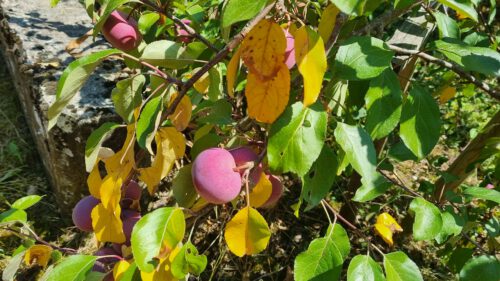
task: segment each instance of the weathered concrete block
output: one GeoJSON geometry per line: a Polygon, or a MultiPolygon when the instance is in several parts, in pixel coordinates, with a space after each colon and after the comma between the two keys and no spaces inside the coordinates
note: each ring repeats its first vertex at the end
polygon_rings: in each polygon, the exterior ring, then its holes
{"type": "MultiPolygon", "coordinates": [[[[74,58],[65,52],[65,46],[72,40],[81,36],[91,29],[91,22],[82,5],[76,0],[62,0],[56,8],[51,8],[48,0],[35,1],[15,0],[0,0],[0,48],[15,84],[25,114],[54,191],[62,210],[70,210],[76,201],[87,191],[84,161],[84,152],[85,142],[90,132],[103,122],[116,118],[109,96],[118,72],[116,64],[111,63],[103,64],[76,96],[59,118],[57,126],[48,133],[47,128],[47,107],[54,102],[57,82],[63,70],[74,58]]],[[[107,47],[105,42],[98,40],[94,42],[90,39],[79,47],[86,53],[107,47]]]]}

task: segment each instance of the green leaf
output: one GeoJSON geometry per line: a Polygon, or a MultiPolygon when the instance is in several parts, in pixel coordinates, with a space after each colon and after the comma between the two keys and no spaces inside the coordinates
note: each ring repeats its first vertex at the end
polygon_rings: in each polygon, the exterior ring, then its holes
{"type": "Polygon", "coordinates": [[[397,75],[392,70],[387,69],[378,77],[370,81],[370,88],[366,94],[365,99],[367,110],[366,125],[366,129],[370,134],[373,139],[379,139],[384,137],[394,130],[398,123],[401,115],[402,93],[400,84],[397,75]]]}
{"type": "Polygon", "coordinates": [[[469,195],[475,198],[479,198],[485,200],[489,200],[497,203],[500,204],[500,192],[497,191],[493,189],[488,189],[481,187],[466,187],[464,191],[463,190],[463,194],[469,195]]]}
{"type": "Polygon", "coordinates": [[[222,74],[220,64],[218,64],[212,68],[208,71],[209,75],[209,81],[208,94],[207,94],[210,100],[215,102],[216,101],[222,98],[224,89],[223,86],[222,74]]]}
{"type": "Polygon", "coordinates": [[[433,42],[434,47],[440,52],[444,54],[447,58],[463,67],[465,70],[472,71],[492,76],[500,77],[500,54],[492,49],[481,47],[470,46],[458,40],[451,38],[442,38],[444,39],[433,42]]]}
{"type": "Polygon", "coordinates": [[[347,159],[352,166],[362,177],[363,186],[357,191],[353,200],[362,202],[370,200],[384,193],[389,186],[388,184],[376,170],[377,160],[375,148],[371,139],[367,132],[362,128],[338,122],[334,133],[336,140],[346,154],[347,159]]]}
{"type": "Polygon", "coordinates": [[[222,28],[226,28],[231,26],[233,24],[242,21],[251,19],[266,6],[268,0],[229,0],[226,5],[223,12],[222,19],[222,28]]]}
{"type": "Polygon", "coordinates": [[[163,109],[163,95],[157,95],[149,100],[143,108],[138,120],[136,130],[137,141],[141,148],[147,148],[150,153],[153,154],[151,147],[151,143],[154,137],[159,125],[161,117],[161,113],[163,109]]]}
{"type": "Polygon", "coordinates": [[[381,266],[376,262],[368,255],[356,255],[351,261],[348,268],[347,275],[347,281],[381,281],[386,280],[382,270],[381,266]]]}
{"type": "Polygon", "coordinates": [[[447,265],[451,270],[454,273],[459,273],[460,271],[468,260],[471,259],[473,254],[474,250],[470,248],[456,248],[451,255],[447,263],[447,265]]]}
{"type": "Polygon", "coordinates": [[[192,170],[192,165],[190,164],[181,168],[175,177],[172,182],[172,187],[173,195],[177,203],[182,207],[186,208],[190,208],[195,202],[197,197],[197,193],[194,186],[192,179],[191,168],[192,170]]]}
{"type": "Polygon", "coordinates": [[[399,252],[394,252],[384,255],[384,267],[386,274],[386,281],[424,281],[418,267],[405,253],[398,251],[399,252]]]}
{"type": "Polygon", "coordinates": [[[102,11],[100,16],[94,26],[93,35],[94,37],[98,35],[111,13],[116,10],[121,6],[127,3],[132,2],[141,2],[138,0],[107,0],[105,5],[101,8],[102,11]]]}
{"type": "Polygon", "coordinates": [[[222,137],[218,135],[213,133],[210,133],[205,135],[197,140],[195,142],[191,150],[190,151],[191,158],[194,160],[198,155],[200,153],[205,150],[209,148],[216,147],[223,141],[222,137]]]}
{"type": "Polygon", "coordinates": [[[473,258],[466,263],[460,272],[459,277],[459,281],[478,281],[476,280],[485,281],[498,281],[500,274],[500,263],[498,259],[494,256],[488,256],[484,255],[474,258],[473,258]]]}
{"type": "Polygon", "coordinates": [[[141,105],[142,99],[142,90],[145,83],[146,79],[144,75],[138,75],[133,77],[122,80],[117,83],[115,88],[112,90],[111,97],[113,101],[116,111],[122,118],[128,125],[134,121],[134,117],[133,113],[136,108],[141,105]]]}
{"type": "Polygon", "coordinates": [[[437,104],[430,94],[422,88],[415,85],[411,91],[410,91],[406,101],[403,105],[401,116],[400,133],[401,138],[405,144],[412,152],[416,156],[420,159],[424,158],[429,153],[430,153],[436,144],[439,138],[441,125],[439,108],[437,104]]]}
{"type": "Polygon", "coordinates": [[[441,213],[442,221],[443,222],[441,230],[439,234],[435,237],[436,241],[440,244],[444,243],[450,235],[455,236],[459,235],[461,233],[462,229],[465,224],[465,219],[458,215],[454,213],[452,206],[447,206],[446,210],[441,213]]]}
{"type": "Polygon", "coordinates": [[[286,172],[293,172],[303,177],[310,169],[314,162],[320,154],[323,146],[326,135],[327,119],[327,114],[320,103],[316,103],[308,107],[304,107],[301,102],[296,102],[284,112],[276,122],[271,126],[267,154],[269,165],[272,170],[286,172]]]}
{"type": "Polygon", "coordinates": [[[343,263],[350,251],[350,243],[346,232],[339,223],[329,226],[325,237],[314,239],[310,244],[307,250],[301,253],[296,257],[294,267],[294,276],[296,281],[317,280],[338,280],[341,272],[343,263]]]}
{"type": "Polygon", "coordinates": [[[203,117],[198,118],[198,122],[203,124],[226,125],[230,124],[234,121],[231,116],[232,114],[232,106],[226,99],[222,99],[215,102],[211,101],[206,101],[196,108],[196,112],[195,110],[192,115],[202,113],[203,117]]]}
{"type": "Polygon", "coordinates": [[[138,21],[138,27],[140,32],[145,35],[156,22],[160,19],[160,15],[158,13],[154,12],[150,12],[150,13],[142,13],[138,21]]]}
{"type": "Polygon", "coordinates": [[[318,205],[321,201],[329,192],[336,178],[336,173],[331,171],[336,171],[338,166],[338,161],[337,156],[330,147],[325,144],[319,156],[308,173],[304,176],[301,196],[308,204],[305,211],[307,211],[318,205]]]}
{"type": "Polygon", "coordinates": [[[98,154],[103,142],[107,139],[116,128],[121,126],[119,124],[111,122],[106,122],[98,128],[91,133],[87,140],[85,148],[85,157],[86,171],[90,173],[96,163],[97,158],[98,154]]]}
{"type": "MultiPolygon", "coordinates": [[[[85,0],[85,3],[84,1],[86,11],[90,18],[93,19],[97,17],[97,14],[94,9],[95,5],[95,0],[85,0]]],[[[58,1],[60,0],[56,0],[58,1]]]]}
{"type": "Polygon", "coordinates": [[[443,223],[440,210],[433,204],[429,202],[424,199],[419,197],[412,200],[412,201],[409,207],[410,210],[415,213],[415,220],[413,224],[413,235],[416,241],[423,240],[430,240],[435,238],[439,234],[442,228],[443,223]]]}
{"type": "Polygon", "coordinates": [[[135,262],[136,261],[132,262],[126,271],[122,274],[120,280],[118,281],[137,281],[142,280],[140,275],[140,271],[137,270],[137,266],[135,262]]]}
{"type": "Polygon", "coordinates": [[[102,62],[108,56],[121,53],[121,51],[116,49],[110,49],[96,52],[83,57],[70,63],[66,69],[64,70],[58,83],[56,94],[56,101],[48,108],[48,131],[56,124],[58,117],[66,106],[79,90],[101,61],[102,62]]]}
{"type": "Polygon", "coordinates": [[[19,268],[24,257],[26,251],[21,251],[11,258],[8,263],[3,270],[2,277],[2,281],[14,281],[15,276],[19,268]]]}
{"type": "Polygon", "coordinates": [[[453,9],[461,14],[466,16],[472,19],[477,22],[478,22],[478,15],[472,4],[470,0],[439,0],[437,1],[453,9]]]}
{"type": "Polygon", "coordinates": [[[403,9],[410,6],[411,4],[415,3],[414,0],[395,0],[394,3],[394,8],[397,9],[403,9]]]}
{"type": "Polygon", "coordinates": [[[171,269],[173,276],[179,279],[183,279],[189,272],[195,275],[200,275],[204,270],[207,264],[207,257],[204,255],[199,255],[198,251],[194,245],[189,241],[185,244],[184,244],[179,253],[175,257],[171,265],[172,269],[171,269]]]}
{"type": "Polygon", "coordinates": [[[386,69],[390,66],[392,58],[394,54],[385,44],[382,40],[373,37],[365,36],[355,36],[343,42],[338,51],[335,58],[335,62],[333,67],[334,71],[338,78],[349,80],[359,80],[370,79],[378,76],[386,69]]]}
{"type": "Polygon", "coordinates": [[[192,53],[190,49],[187,49],[180,43],[175,42],[167,40],[159,40],[151,43],[146,46],[142,54],[141,59],[156,66],[175,69],[180,69],[185,67],[194,62],[199,54],[198,51],[192,53]]]}
{"type": "Polygon", "coordinates": [[[390,147],[388,154],[388,157],[401,162],[409,160],[416,161],[418,160],[416,156],[409,150],[403,142],[400,141],[390,147]]]}
{"type": "Polygon", "coordinates": [[[61,1],[59,0],[50,0],[51,6],[52,7],[58,6],[56,5],[61,1]]]}
{"type": "Polygon", "coordinates": [[[437,26],[438,24],[439,34],[439,38],[449,37],[452,38],[460,39],[460,29],[457,23],[453,19],[442,13],[436,10],[433,14],[436,20],[437,26]]]}
{"type": "Polygon", "coordinates": [[[184,236],[185,230],[185,221],[183,212],[180,208],[166,207],[155,210],[142,217],[133,228],[131,240],[132,250],[136,264],[141,271],[147,272],[151,272],[155,269],[154,260],[159,254],[161,250],[167,247],[170,249],[174,249],[184,236]]]}
{"type": "Polygon", "coordinates": [[[0,223],[2,223],[14,221],[18,221],[27,222],[27,213],[23,210],[11,209],[1,213],[0,214],[0,223]]]}
{"type": "Polygon", "coordinates": [[[382,0],[330,0],[330,2],[334,3],[341,11],[349,15],[360,16],[364,14],[368,14],[372,12],[384,1],[382,0]]]}
{"type": "Polygon", "coordinates": [[[50,271],[45,274],[43,278],[48,281],[59,281],[63,280],[68,281],[81,281],[85,280],[86,274],[90,271],[94,264],[97,258],[96,256],[82,255],[74,255],[68,257],[64,259],[59,263],[50,271]]]}
{"type": "Polygon", "coordinates": [[[11,206],[11,208],[20,210],[24,210],[34,205],[39,202],[42,198],[41,196],[37,195],[30,195],[23,197],[16,200],[11,206]]]}

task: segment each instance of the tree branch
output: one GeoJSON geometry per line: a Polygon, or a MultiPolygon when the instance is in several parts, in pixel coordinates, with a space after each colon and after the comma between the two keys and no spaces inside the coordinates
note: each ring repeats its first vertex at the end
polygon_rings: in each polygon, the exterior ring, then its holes
{"type": "Polygon", "coordinates": [[[479,80],[456,64],[440,59],[423,52],[414,50],[410,50],[406,49],[396,46],[388,44],[389,48],[397,53],[409,55],[416,56],[423,59],[427,61],[441,66],[449,69],[453,71],[463,78],[469,81],[477,86],[483,90],[495,99],[500,100],[500,92],[492,88],[487,84],[479,80]]]}

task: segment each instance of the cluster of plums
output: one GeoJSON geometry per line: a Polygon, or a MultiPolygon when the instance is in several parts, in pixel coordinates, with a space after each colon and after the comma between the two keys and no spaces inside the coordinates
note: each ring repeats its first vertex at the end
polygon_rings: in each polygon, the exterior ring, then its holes
{"type": "MultiPolygon", "coordinates": [[[[198,155],[193,164],[192,169],[192,177],[194,185],[199,195],[208,202],[216,204],[223,204],[232,201],[239,195],[244,182],[242,178],[244,172],[250,162],[256,163],[258,156],[250,147],[240,147],[239,148],[228,150],[221,148],[212,148],[205,150],[198,155]]],[[[281,196],[283,192],[283,186],[280,180],[276,176],[266,173],[265,176],[269,179],[272,184],[271,197],[260,207],[270,207],[274,206],[281,196]]],[[[263,168],[260,164],[251,169],[248,179],[250,186],[255,186],[263,173],[263,168]]]]}

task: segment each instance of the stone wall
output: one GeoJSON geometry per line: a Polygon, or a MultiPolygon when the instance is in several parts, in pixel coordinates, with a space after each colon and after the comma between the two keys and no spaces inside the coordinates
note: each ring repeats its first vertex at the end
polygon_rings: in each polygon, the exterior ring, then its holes
{"type": "MultiPolygon", "coordinates": [[[[86,33],[91,27],[91,22],[82,5],[76,0],[62,0],[57,7],[51,9],[49,0],[30,1],[22,0],[0,0],[0,52],[4,57],[16,88],[27,120],[59,204],[63,212],[69,211],[78,199],[87,192],[84,159],[85,142],[90,132],[103,122],[116,119],[109,96],[118,72],[114,62],[104,63],[75,97],[60,117],[56,127],[47,132],[47,108],[54,101],[58,79],[64,69],[74,58],[64,51],[68,43],[86,33]]],[[[106,43],[98,38],[94,41],[90,38],[80,46],[82,52],[86,53],[107,47],[106,43]]]]}

